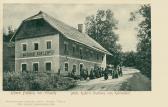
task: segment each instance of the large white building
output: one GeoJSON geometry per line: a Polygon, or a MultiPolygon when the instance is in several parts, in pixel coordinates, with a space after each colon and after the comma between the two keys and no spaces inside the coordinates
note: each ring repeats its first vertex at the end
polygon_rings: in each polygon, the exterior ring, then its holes
{"type": "Polygon", "coordinates": [[[90,72],[90,69],[94,67],[95,65],[98,66],[105,68],[106,66],[106,55],[112,55],[98,43],[86,34],[85,35],[82,31],[82,25],[80,24],[77,29],[74,28],[50,16],[43,12],[39,12],[39,13],[35,15],[24,20],[13,37],[12,39],[15,39],[15,70],[18,71],[41,71],[39,72],[46,71],[51,71],[56,72],[60,71],[61,74],[67,74],[73,70],[71,69],[76,69],[76,74],[79,75],[82,68],[87,68],[90,72]]]}

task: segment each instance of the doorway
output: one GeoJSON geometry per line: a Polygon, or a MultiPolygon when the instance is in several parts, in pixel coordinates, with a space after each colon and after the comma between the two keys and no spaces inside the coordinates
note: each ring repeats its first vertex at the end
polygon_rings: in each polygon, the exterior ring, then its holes
{"type": "Polygon", "coordinates": [[[79,69],[80,75],[82,74],[82,70],[84,65],[82,64],[84,63],[80,63],[79,65],[79,69]]]}

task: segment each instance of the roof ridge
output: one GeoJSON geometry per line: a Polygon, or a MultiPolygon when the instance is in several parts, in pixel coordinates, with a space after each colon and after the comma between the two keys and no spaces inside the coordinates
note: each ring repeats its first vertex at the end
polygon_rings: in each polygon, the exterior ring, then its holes
{"type": "Polygon", "coordinates": [[[38,13],[29,17],[22,21],[24,22],[30,20],[34,17],[39,16],[37,15],[41,15],[41,18],[45,17],[43,15],[43,14],[47,14],[46,13],[40,10],[38,13]]]}
{"type": "Polygon", "coordinates": [[[111,53],[109,52],[96,41],[87,34],[86,33],[82,33],[77,30],[77,28],[75,28],[65,23],[64,22],[57,19],[50,15],[49,15],[46,13],[42,11],[38,11],[40,12],[38,13],[37,14],[30,17],[24,20],[25,21],[33,20],[37,19],[41,19],[42,18],[54,28],[62,33],[64,36],[65,37],[72,40],[76,41],[89,47],[93,48],[102,52],[104,52],[111,55],[111,53]]]}
{"type": "MultiPolygon", "coordinates": [[[[64,27],[65,30],[65,26],[66,27],[69,27],[67,28],[66,29],[70,29],[75,31],[74,34],[75,32],[79,34],[76,35],[80,36],[81,34],[84,38],[85,36],[85,39],[89,40],[87,41],[88,43],[90,39],[90,42],[94,42],[96,44],[94,45],[99,45],[99,47],[97,46],[98,47],[94,46],[91,46],[96,48],[98,48],[96,49],[109,53],[107,54],[112,54],[109,52],[103,47],[95,40],[88,35],[89,34],[79,32],[77,29],[65,23],[64,22],[57,19],[50,15],[48,15],[48,14],[43,12],[43,14],[46,16],[42,17],[45,19],[46,18],[44,17],[49,18],[58,24],[58,23],[61,24],[65,25],[60,27],[64,27]]],[[[52,27],[52,23],[49,22],[51,25],[52,27]]],[[[82,42],[81,42],[82,44],[84,43],[82,42]]],[[[48,23],[47,19],[46,20],[48,23]]],[[[88,46],[87,43],[86,45],[88,46]]]]}

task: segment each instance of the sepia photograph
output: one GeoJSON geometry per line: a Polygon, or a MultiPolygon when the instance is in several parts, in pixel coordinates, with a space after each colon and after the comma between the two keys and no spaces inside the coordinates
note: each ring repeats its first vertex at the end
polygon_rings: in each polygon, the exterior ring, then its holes
{"type": "Polygon", "coordinates": [[[3,87],[3,91],[152,91],[151,80],[152,80],[151,59],[151,4],[37,4],[9,3],[7,4],[3,4],[3,87]]]}

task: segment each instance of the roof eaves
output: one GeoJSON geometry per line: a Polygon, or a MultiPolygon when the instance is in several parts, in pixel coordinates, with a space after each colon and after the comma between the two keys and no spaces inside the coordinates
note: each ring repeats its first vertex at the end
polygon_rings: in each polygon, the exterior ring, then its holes
{"type": "Polygon", "coordinates": [[[99,49],[95,47],[90,46],[76,40],[66,36],[63,36],[69,39],[82,44],[86,46],[96,50],[107,54],[109,55],[113,55],[111,53],[106,50],[106,51],[99,49]]]}

